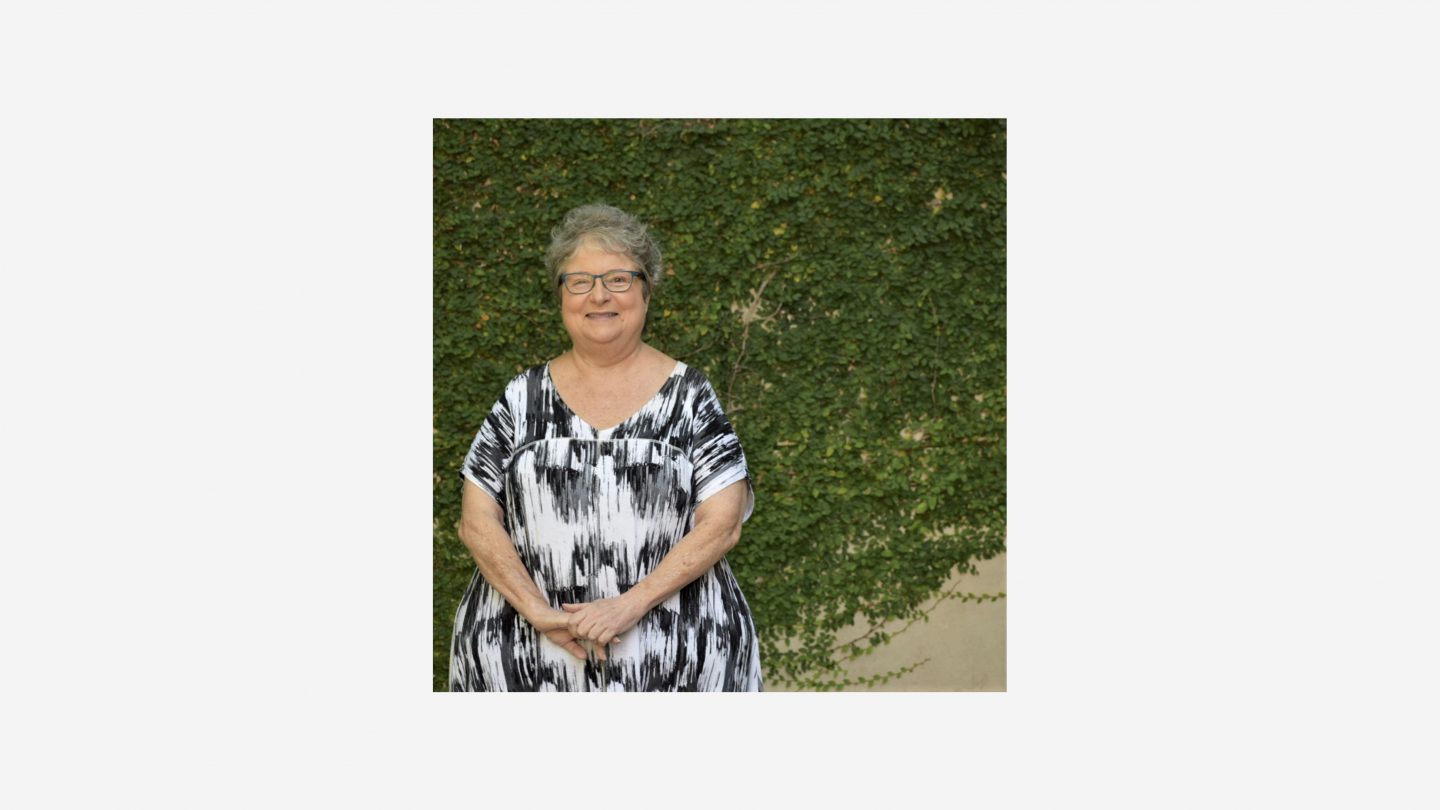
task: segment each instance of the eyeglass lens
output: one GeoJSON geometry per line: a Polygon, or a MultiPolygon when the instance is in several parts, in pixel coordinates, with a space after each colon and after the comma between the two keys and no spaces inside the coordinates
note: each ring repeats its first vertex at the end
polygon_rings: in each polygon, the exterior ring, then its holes
{"type": "MultiPolygon", "coordinates": [[[[571,274],[566,277],[566,287],[570,292],[579,294],[590,292],[593,288],[596,276],[588,274],[571,274]]],[[[616,272],[604,275],[603,282],[606,288],[613,292],[623,292],[629,289],[634,277],[629,272],[616,272]]]]}

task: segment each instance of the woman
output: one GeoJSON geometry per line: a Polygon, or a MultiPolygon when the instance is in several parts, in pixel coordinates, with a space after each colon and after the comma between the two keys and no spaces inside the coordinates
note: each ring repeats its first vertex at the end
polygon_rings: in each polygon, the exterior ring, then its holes
{"type": "Polygon", "coordinates": [[[706,376],[642,342],[649,302],[663,275],[659,247],[643,225],[615,207],[589,204],[570,211],[553,234],[546,262],[572,349],[513,378],[480,429],[463,465],[461,537],[478,565],[457,612],[451,650],[450,691],[761,691],[757,635],[749,608],[725,559],[754,507],[743,450],[706,376]]]}

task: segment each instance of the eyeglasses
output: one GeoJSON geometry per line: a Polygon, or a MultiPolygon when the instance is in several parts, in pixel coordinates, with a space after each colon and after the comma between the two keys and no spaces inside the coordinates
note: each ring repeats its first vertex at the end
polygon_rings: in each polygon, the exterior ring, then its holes
{"type": "Polygon", "coordinates": [[[592,290],[596,279],[602,279],[605,287],[609,291],[618,293],[627,291],[631,286],[635,277],[643,277],[643,272],[614,270],[603,274],[575,273],[566,273],[561,275],[561,283],[571,294],[586,294],[592,290]]]}

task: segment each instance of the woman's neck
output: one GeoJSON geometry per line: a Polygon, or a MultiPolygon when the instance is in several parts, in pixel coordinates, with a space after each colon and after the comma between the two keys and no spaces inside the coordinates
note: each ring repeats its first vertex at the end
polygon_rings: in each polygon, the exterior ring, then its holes
{"type": "Polygon", "coordinates": [[[636,368],[647,356],[651,349],[641,341],[637,341],[632,347],[609,350],[605,349],[584,349],[574,345],[569,353],[569,362],[573,369],[583,377],[603,375],[610,376],[636,368]]]}

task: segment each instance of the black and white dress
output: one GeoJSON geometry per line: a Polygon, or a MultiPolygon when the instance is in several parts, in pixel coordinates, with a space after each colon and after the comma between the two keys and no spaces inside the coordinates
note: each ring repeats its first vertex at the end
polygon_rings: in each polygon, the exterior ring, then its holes
{"type": "MultiPolygon", "coordinates": [[[[632,416],[610,429],[596,430],[568,408],[557,392],[545,363],[515,376],[482,425],[462,467],[462,475],[495,498],[503,509],[506,527],[525,566],[553,607],[620,595],[648,575],[693,526],[696,506],[726,487],[749,477],[743,451],[710,383],[702,373],[680,362],[658,392],[632,416]]],[[[650,611],[608,649],[608,662],[581,661],[534,629],[476,570],[457,610],[451,648],[450,691],[760,691],[762,687],[758,642],[750,610],[727,563],[724,559],[650,611]]],[[[753,508],[753,489],[743,517],[748,520],[753,508]]]]}

